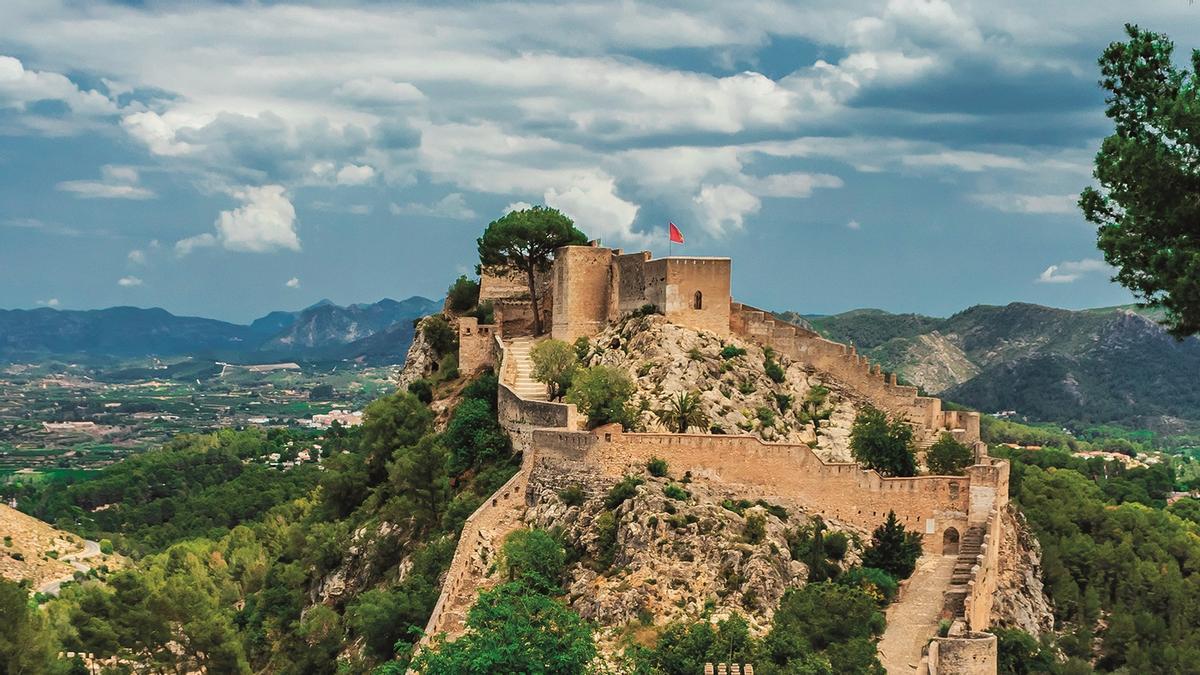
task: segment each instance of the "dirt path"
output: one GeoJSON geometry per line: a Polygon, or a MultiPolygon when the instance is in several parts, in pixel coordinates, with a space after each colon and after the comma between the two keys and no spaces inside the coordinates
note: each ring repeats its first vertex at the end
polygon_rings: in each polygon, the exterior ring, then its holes
{"type": "MultiPolygon", "coordinates": [[[[61,557],[62,561],[71,565],[79,572],[86,573],[92,568],[87,564],[78,561],[100,555],[101,551],[98,542],[84,539],[84,551],[68,554],[61,557]]],[[[57,596],[63,583],[74,579],[73,575],[46,582],[37,588],[38,592],[57,596]]]]}
{"type": "Polygon", "coordinates": [[[938,618],[943,602],[943,594],[949,584],[957,556],[928,555],[918,560],[916,569],[908,584],[908,589],[903,599],[887,609],[887,627],[878,647],[880,660],[890,675],[916,673],[924,644],[937,633],[938,618]]]}

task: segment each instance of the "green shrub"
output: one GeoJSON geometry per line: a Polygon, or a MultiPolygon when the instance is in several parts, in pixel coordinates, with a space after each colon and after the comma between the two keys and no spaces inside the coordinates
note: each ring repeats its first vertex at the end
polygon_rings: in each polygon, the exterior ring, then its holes
{"type": "Polygon", "coordinates": [[[571,385],[575,373],[578,369],[578,360],[574,350],[568,343],[559,340],[547,339],[535,345],[530,354],[530,358],[533,364],[532,378],[548,386],[550,398],[554,400],[560,398],[571,385]]]}
{"type": "Polygon", "coordinates": [[[721,357],[726,360],[732,359],[746,354],[746,350],[734,345],[725,345],[720,352],[721,357]]]}
{"type": "Polygon", "coordinates": [[[877,568],[856,566],[842,574],[837,578],[837,583],[841,585],[857,587],[876,598],[881,605],[886,605],[894,600],[898,591],[898,583],[896,579],[886,572],[877,568]]]}
{"type": "Polygon", "coordinates": [[[561,501],[568,506],[578,506],[582,505],[585,499],[585,495],[582,489],[579,485],[575,484],[567,487],[559,491],[558,495],[561,501]]]}
{"type": "Polygon", "coordinates": [[[457,336],[446,320],[441,315],[432,315],[424,319],[421,324],[422,335],[438,355],[444,355],[457,350],[457,336]]]}
{"type": "Polygon", "coordinates": [[[764,370],[767,377],[776,383],[783,383],[786,378],[785,372],[780,364],[772,360],[766,360],[764,363],[764,370]]]}
{"type": "Polygon", "coordinates": [[[655,477],[665,477],[668,472],[668,464],[666,460],[656,457],[652,457],[647,463],[647,469],[650,474],[655,477]]]}
{"type": "Polygon", "coordinates": [[[480,325],[490,325],[495,323],[494,312],[494,306],[493,301],[489,300],[481,303],[473,309],[464,315],[471,316],[477,319],[480,325]]]}
{"type": "Polygon", "coordinates": [[[635,310],[630,314],[634,318],[639,318],[652,315],[658,315],[663,313],[655,304],[645,304],[635,310]]]}
{"type": "Polygon", "coordinates": [[[635,476],[626,476],[609,490],[605,498],[604,507],[609,510],[615,509],[622,505],[626,500],[635,496],[637,487],[642,484],[642,480],[635,476]]]}
{"type": "Polygon", "coordinates": [[[591,428],[611,423],[620,423],[625,429],[634,427],[634,412],[630,407],[629,402],[636,389],[634,383],[624,371],[614,367],[599,365],[580,370],[574,377],[571,388],[566,398],[567,402],[575,404],[582,413],[586,415],[591,428]]]}
{"type": "Polygon", "coordinates": [[[898,521],[893,510],[889,512],[886,522],[874,530],[871,544],[863,553],[862,560],[863,566],[880,568],[899,580],[907,579],[913,572],[922,550],[922,538],[919,533],[908,531],[898,521]]]}
{"type": "Polygon", "coordinates": [[[98,541],[100,552],[103,554],[108,555],[113,553],[114,549],[113,543],[110,539],[105,538],[98,541]]]}
{"type": "Polygon", "coordinates": [[[511,533],[506,537],[502,547],[502,569],[510,581],[519,581],[541,592],[550,592],[558,587],[566,567],[566,553],[561,543],[547,531],[539,529],[520,529],[511,533]]]}
{"type": "Polygon", "coordinates": [[[756,417],[763,427],[770,427],[774,426],[776,419],[775,412],[769,408],[761,406],[756,409],[756,417]]]}
{"type": "Polygon", "coordinates": [[[595,562],[595,569],[602,572],[610,568],[614,562],[618,531],[618,522],[612,511],[604,511],[593,521],[593,526],[596,533],[597,556],[595,562]]]}
{"type": "Polygon", "coordinates": [[[746,517],[744,535],[747,542],[753,544],[761,543],[765,537],[766,533],[766,519],[762,514],[756,513],[752,513],[746,517]]]}
{"type": "Polygon", "coordinates": [[[890,419],[883,411],[868,405],[857,414],[851,430],[850,442],[853,458],[866,468],[874,469],[884,476],[913,476],[916,472],[916,463],[913,448],[913,429],[906,421],[899,419],[890,419]]]}
{"type": "Polygon", "coordinates": [[[663,491],[664,495],[669,498],[681,501],[687,500],[690,496],[690,492],[675,484],[669,484],[663,487],[663,491]]]}
{"type": "Polygon", "coordinates": [[[408,391],[417,397],[423,403],[428,404],[432,402],[433,398],[433,390],[432,385],[427,379],[419,379],[412,382],[408,387],[408,391]]]}
{"type": "Polygon", "coordinates": [[[970,448],[954,439],[949,433],[943,433],[939,439],[928,450],[926,456],[926,463],[930,473],[937,475],[963,475],[966,468],[974,462],[974,454],[970,448]]]}
{"type": "Polygon", "coordinates": [[[480,286],[479,282],[468,278],[464,275],[460,275],[451,285],[447,292],[448,303],[451,310],[458,312],[463,312],[477,306],[480,292],[480,286]]]}
{"type": "Polygon", "coordinates": [[[692,347],[688,352],[688,356],[690,360],[695,361],[702,361],[704,358],[704,356],[698,347],[692,347]]]}
{"type": "Polygon", "coordinates": [[[574,341],[573,346],[576,352],[577,360],[581,363],[585,363],[590,354],[591,346],[590,342],[586,336],[580,336],[574,341]]]}

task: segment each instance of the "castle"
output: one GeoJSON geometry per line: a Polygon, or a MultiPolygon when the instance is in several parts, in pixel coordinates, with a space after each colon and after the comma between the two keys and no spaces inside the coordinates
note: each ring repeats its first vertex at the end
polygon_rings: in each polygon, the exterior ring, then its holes
{"type": "Polygon", "coordinates": [[[766,443],[753,436],[631,433],[612,426],[588,431],[574,405],[545,401],[544,389],[529,379],[528,351],[535,339],[533,310],[524,276],[483,271],[479,301],[493,303],[495,323],[481,325],[472,317],[459,318],[459,367],[464,374],[495,367],[500,377],[498,415],[523,455],[522,470],[468,519],[427,633],[457,633],[478,585],[487,583],[488,565],[506,534],[520,526],[520,512],[543,493],[581,482],[615,483],[656,456],[683,470],[714,477],[748,494],[870,530],[893,510],[907,529],[923,533],[925,554],[955,556],[953,575],[943,595],[942,617],[953,621],[948,637],[933,636],[921,666],[923,673],[996,673],[996,639],[988,633],[1002,538],[1013,536],[1002,528],[1000,512],[1008,501],[1008,463],[989,457],[980,437],[979,413],[944,410],[940,399],[922,396],[858,354],[853,347],[827,340],[810,330],[778,320],[769,313],[736,302],[731,295],[730,258],[671,257],[654,259],[649,252],[627,253],[593,244],[558,248],[551,269],[535,278],[542,324],[553,338],[566,341],[594,337],[620,318],[651,304],[673,324],[758,344],[839,382],[873,405],[911,423],[919,449],[947,433],[975,450],[975,461],[962,476],[884,477],[853,462],[825,462],[805,444],[766,443]]]}

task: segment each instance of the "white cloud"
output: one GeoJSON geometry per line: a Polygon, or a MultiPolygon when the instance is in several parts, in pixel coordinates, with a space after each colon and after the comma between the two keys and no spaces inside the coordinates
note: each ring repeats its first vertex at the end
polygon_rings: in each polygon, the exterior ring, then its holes
{"type": "Polygon", "coordinates": [[[141,286],[143,283],[142,279],[134,276],[126,276],[118,279],[117,284],[122,287],[132,287],[141,286]]]}
{"type": "Polygon", "coordinates": [[[748,181],[746,186],[749,191],[759,196],[770,197],[808,198],[815,188],[840,188],[845,184],[839,177],[827,174],[794,173],[770,175],[759,178],[753,178],[748,181]]]}
{"type": "Polygon", "coordinates": [[[399,82],[381,77],[369,77],[350,80],[334,89],[334,95],[359,103],[381,105],[392,105],[417,102],[426,98],[419,88],[407,82],[399,82]]]}
{"type": "Polygon", "coordinates": [[[1055,265],[1051,265],[1044,270],[1035,281],[1039,283],[1070,283],[1074,282],[1083,276],[1090,273],[1109,270],[1109,266],[1100,259],[1083,259],[1078,261],[1065,261],[1055,265]]]}
{"type": "Polygon", "coordinates": [[[56,308],[60,306],[60,302],[58,298],[51,298],[44,300],[37,300],[36,304],[53,308],[56,308]]]}
{"type": "Polygon", "coordinates": [[[1005,193],[979,193],[971,196],[973,200],[985,206],[1007,213],[1040,214],[1073,214],[1078,213],[1077,203],[1079,198],[1078,194],[1048,194],[1032,195],[1005,193]]]}
{"type": "Polygon", "coordinates": [[[473,219],[477,217],[476,212],[469,207],[461,193],[451,193],[432,204],[411,203],[403,204],[390,204],[391,213],[398,215],[405,214],[463,220],[473,219]]]}
{"type": "Polygon", "coordinates": [[[501,216],[506,215],[511,212],[525,210],[532,208],[533,205],[527,202],[522,201],[518,201],[509,204],[504,208],[501,216]]]}
{"type": "Polygon", "coordinates": [[[641,243],[647,240],[646,234],[632,231],[632,226],[639,209],[638,205],[625,200],[616,194],[614,179],[600,174],[591,173],[579,175],[564,188],[548,188],[544,195],[545,204],[561,211],[572,219],[579,228],[590,236],[597,237],[610,242],[641,243]]]}
{"type": "Polygon", "coordinates": [[[375,172],[374,168],[368,165],[358,165],[348,164],[340,169],[336,176],[336,182],[340,185],[362,185],[368,183],[375,176],[375,172]]]}
{"type": "Polygon", "coordinates": [[[216,245],[217,241],[216,237],[210,233],[204,233],[190,237],[177,241],[175,245],[176,254],[180,256],[185,256],[191,253],[194,249],[209,247],[216,245]]]}
{"type": "Polygon", "coordinates": [[[293,289],[300,287],[300,281],[298,277],[292,277],[285,283],[285,287],[293,289]]]}
{"type": "Polygon", "coordinates": [[[130,263],[139,265],[143,265],[146,263],[147,259],[145,252],[140,249],[133,249],[127,254],[127,258],[130,263]]]}
{"type": "Polygon", "coordinates": [[[60,182],[55,187],[60,191],[70,192],[81,198],[122,199],[143,200],[152,198],[156,196],[154,192],[139,185],[139,173],[134,167],[107,165],[101,167],[101,180],[76,180],[60,182]]]}
{"type": "Polygon", "coordinates": [[[232,196],[242,201],[242,206],[232,210],[222,211],[215,222],[216,234],[206,233],[180,240],[175,244],[178,255],[186,255],[196,248],[219,244],[228,250],[246,252],[267,252],[283,249],[297,251],[301,248],[300,241],[295,230],[295,210],[288,198],[283,187],[278,185],[269,185],[260,187],[246,187],[231,191],[232,196]]]}
{"type": "Polygon", "coordinates": [[[856,219],[852,219],[846,223],[846,227],[851,230],[855,230],[856,231],[861,229],[861,225],[856,219]]]}
{"type": "Polygon", "coordinates": [[[745,217],[758,211],[761,205],[759,198],[739,186],[723,184],[721,185],[704,185],[693,200],[697,214],[705,228],[712,235],[718,237],[725,236],[731,230],[743,229],[745,217]]]}
{"type": "Polygon", "coordinates": [[[102,116],[116,114],[116,105],[104,95],[94,90],[83,91],[68,78],[58,73],[43,71],[27,70],[18,58],[0,55],[0,107],[24,110],[31,104],[43,101],[60,101],[69,107],[73,113],[88,116],[102,116]]]}

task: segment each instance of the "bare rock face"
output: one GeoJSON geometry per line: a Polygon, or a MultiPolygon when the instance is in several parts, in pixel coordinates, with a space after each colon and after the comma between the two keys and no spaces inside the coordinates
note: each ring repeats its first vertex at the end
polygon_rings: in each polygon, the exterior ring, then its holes
{"type": "MultiPolygon", "coordinates": [[[[314,604],[341,605],[369,588],[379,580],[380,572],[372,562],[378,555],[379,548],[393,542],[392,547],[399,548],[393,543],[408,534],[399,527],[387,522],[372,526],[364,526],[355,530],[338,566],[315,582],[309,590],[309,601],[314,604]]],[[[396,572],[403,577],[411,566],[410,561],[404,560],[396,572]]]]}
{"type": "MultiPolygon", "coordinates": [[[[786,521],[759,504],[744,509],[741,515],[721,505],[723,500],[739,500],[724,486],[700,478],[686,482],[643,476],[645,482],[636,488],[636,494],[610,512],[604,506],[607,485],[589,485],[584,491],[592,496],[576,507],[567,504],[552,489],[534,489],[535,501],[525,516],[530,527],[560,528],[576,562],[567,569],[566,601],[581,615],[605,627],[600,636],[601,645],[611,648],[632,625],[644,631],[673,622],[724,618],[735,612],[745,617],[756,634],[765,632],[785,589],[806,584],[808,568],[790,556],[786,533],[809,520],[802,512],[788,512],[786,521]],[[748,520],[761,518],[765,526],[760,536],[746,530],[748,520]],[[670,486],[688,491],[685,499],[668,497],[664,490],[670,486]]],[[[858,557],[851,551],[845,565],[858,557]]]]}
{"type": "Polygon", "coordinates": [[[397,378],[398,390],[407,391],[410,384],[429,375],[438,361],[438,355],[426,338],[422,326],[427,317],[416,328],[413,339],[406,356],[404,364],[397,378]]]}
{"type": "Polygon", "coordinates": [[[591,340],[586,365],[608,365],[625,369],[639,386],[633,400],[641,411],[639,421],[647,432],[675,431],[664,427],[653,412],[667,407],[671,399],[682,392],[697,392],[709,426],[689,430],[693,433],[754,434],[768,442],[806,442],[824,459],[836,461],[849,461],[848,436],[860,401],[853,393],[777,353],[773,357],[786,373],[783,382],[776,383],[766,374],[764,350],[752,343],[668,323],[664,316],[651,316],[621,320],[591,340]],[[830,390],[825,407],[831,415],[820,421],[817,429],[801,414],[801,403],[812,388],[822,385],[830,390]],[[726,357],[721,351],[727,346],[745,350],[745,354],[726,357]]]}
{"type": "Polygon", "coordinates": [[[1011,504],[1003,511],[1003,529],[1013,534],[1003,540],[999,554],[1000,567],[992,619],[993,623],[1002,627],[1017,628],[1035,636],[1052,631],[1054,626],[1053,607],[1043,588],[1041,564],[1041,547],[1019,510],[1011,504]]]}

